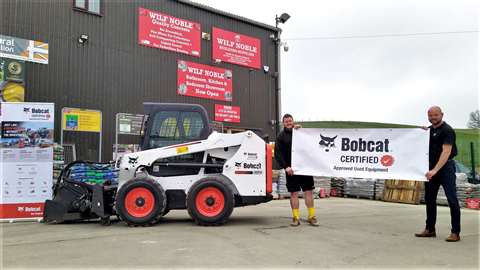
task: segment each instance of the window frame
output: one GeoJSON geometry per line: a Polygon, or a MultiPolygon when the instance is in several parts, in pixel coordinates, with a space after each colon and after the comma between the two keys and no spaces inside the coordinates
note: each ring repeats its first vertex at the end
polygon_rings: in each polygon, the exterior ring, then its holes
{"type": "Polygon", "coordinates": [[[83,8],[76,6],[76,1],[78,0],[72,0],[72,6],[73,10],[90,14],[102,17],[104,16],[104,0],[98,0],[100,4],[99,7],[99,13],[94,12],[90,10],[89,9],[89,1],[91,0],[80,0],[83,1],[85,4],[85,8],[83,8]]]}

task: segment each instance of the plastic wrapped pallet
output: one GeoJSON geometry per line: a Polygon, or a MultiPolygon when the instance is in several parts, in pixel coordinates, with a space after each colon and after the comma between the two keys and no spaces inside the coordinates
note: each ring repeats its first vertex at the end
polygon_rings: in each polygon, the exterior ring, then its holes
{"type": "Polygon", "coordinates": [[[61,172],[64,167],[64,150],[62,146],[58,144],[54,144],[53,149],[53,183],[56,183],[57,180],[60,175],[61,172]]]}
{"type": "Polygon", "coordinates": [[[383,198],[383,194],[385,185],[385,180],[383,179],[377,179],[375,182],[375,199],[377,200],[381,200],[383,198]]]}
{"type": "Polygon", "coordinates": [[[290,196],[286,186],[286,175],[284,170],[281,170],[279,174],[278,183],[277,181],[278,187],[278,192],[279,196],[284,197],[290,196]]]}
{"type": "Polygon", "coordinates": [[[464,183],[460,183],[462,184],[457,184],[457,196],[461,207],[467,207],[467,199],[476,199],[476,200],[480,199],[480,185],[476,184],[464,183]]]}
{"type": "Polygon", "coordinates": [[[353,197],[364,198],[372,199],[374,198],[374,194],[375,180],[373,179],[366,179],[346,178],[345,181],[345,187],[344,192],[345,196],[349,196],[353,197]]]}
{"type": "Polygon", "coordinates": [[[331,188],[331,178],[329,177],[319,177],[315,176],[314,179],[314,184],[315,188],[313,192],[314,194],[314,198],[323,198],[328,197],[330,196],[331,188]]]}
{"type": "Polygon", "coordinates": [[[331,190],[330,195],[333,196],[343,197],[344,195],[345,178],[332,178],[331,181],[331,190]]]}
{"type": "Polygon", "coordinates": [[[81,163],[75,165],[70,168],[70,173],[69,178],[75,181],[82,182],[90,184],[96,184],[103,185],[106,181],[110,181],[112,185],[118,183],[118,171],[114,168],[113,164],[105,164],[101,163],[95,164],[87,164],[81,163]]]}

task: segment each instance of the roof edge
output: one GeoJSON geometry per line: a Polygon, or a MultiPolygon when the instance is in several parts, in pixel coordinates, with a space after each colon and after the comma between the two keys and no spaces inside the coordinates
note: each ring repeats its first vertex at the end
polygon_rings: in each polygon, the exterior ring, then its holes
{"type": "Polygon", "coordinates": [[[237,15],[217,9],[213,8],[209,6],[188,0],[175,0],[175,1],[183,4],[188,5],[201,9],[214,13],[221,15],[247,23],[266,29],[271,30],[277,32],[282,32],[281,28],[279,28],[263,23],[250,19],[237,15]]]}

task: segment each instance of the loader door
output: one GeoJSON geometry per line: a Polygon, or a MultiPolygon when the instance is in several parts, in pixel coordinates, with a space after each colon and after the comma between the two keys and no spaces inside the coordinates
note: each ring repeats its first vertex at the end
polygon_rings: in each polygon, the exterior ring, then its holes
{"type": "Polygon", "coordinates": [[[206,139],[212,130],[209,128],[207,114],[204,108],[198,105],[184,104],[150,104],[148,112],[149,117],[147,122],[142,146],[142,150],[157,148],[194,141],[206,139]]]}

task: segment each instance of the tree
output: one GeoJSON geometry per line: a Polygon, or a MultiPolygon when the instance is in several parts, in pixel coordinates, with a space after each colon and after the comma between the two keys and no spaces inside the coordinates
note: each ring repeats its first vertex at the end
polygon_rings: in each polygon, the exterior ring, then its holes
{"type": "Polygon", "coordinates": [[[468,128],[480,128],[480,110],[476,110],[476,111],[470,113],[469,120],[467,124],[468,128]]]}

